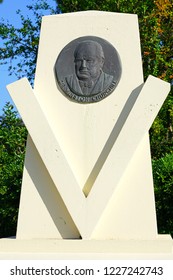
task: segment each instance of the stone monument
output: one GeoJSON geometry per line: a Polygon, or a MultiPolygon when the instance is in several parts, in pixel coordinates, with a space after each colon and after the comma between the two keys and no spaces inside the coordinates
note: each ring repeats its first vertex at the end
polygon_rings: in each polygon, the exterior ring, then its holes
{"type": "Polygon", "coordinates": [[[88,11],[43,17],[40,38],[34,88],[33,90],[25,77],[7,87],[28,130],[28,134],[16,239],[12,240],[6,239],[0,241],[2,255],[7,258],[10,252],[19,257],[31,253],[32,257],[37,256],[44,258],[42,252],[46,253],[46,257],[51,258],[53,253],[57,258],[81,257],[86,258],[109,258],[119,258],[120,253],[130,256],[138,254],[144,257],[166,258],[172,258],[172,239],[168,236],[158,235],[156,218],[151,161],[148,131],[168,94],[171,85],[150,75],[144,84],[137,15],[105,12],[88,11]]]}

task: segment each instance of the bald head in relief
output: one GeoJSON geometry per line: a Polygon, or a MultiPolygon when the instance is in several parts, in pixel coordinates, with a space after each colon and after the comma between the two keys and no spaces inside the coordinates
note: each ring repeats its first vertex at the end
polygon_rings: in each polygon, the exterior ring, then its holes
{"type": "Polygon", "coordinates": [[[74,101],[82,103],[88,103],[97,102],[108,96],[115,88],[119,80],[121,73],[121,67],[119,57],[117,52],[111,44],[105,40],[98,37],[90,36],[86,36],[74,40],[64,47],[57,59],[55,66],[55,70],[58,83],[61,89],[66,96],[74,101]]]}

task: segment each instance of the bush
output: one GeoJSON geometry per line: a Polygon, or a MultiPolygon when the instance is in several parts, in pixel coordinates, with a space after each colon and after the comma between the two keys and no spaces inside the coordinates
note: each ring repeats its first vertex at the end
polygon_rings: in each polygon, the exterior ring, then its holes
{"type": "Polygon", "coordinates": [[[25,147],[27,132],[25,127],[15,111],[14,112],[13,106],[8,103],[4,108],[3,114],[0,118],[0,237],[5,237],[11,235],[15,235],[16,231],[17,220],[19,203],[20,191],[21,186],[23,165],[24,161],[25,147]]]}
{"type": "Polygon", "coordinates": [[[157,160],[153,160],[153,172],[155,191],[156,206],[157,218],[159,233],[170,233],[173,237],[173,154],[167,154],[166,156],[161,158],[157,160]]]}

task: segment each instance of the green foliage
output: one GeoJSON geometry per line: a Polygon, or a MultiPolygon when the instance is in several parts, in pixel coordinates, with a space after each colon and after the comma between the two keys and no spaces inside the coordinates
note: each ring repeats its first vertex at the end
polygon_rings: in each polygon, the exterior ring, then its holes
{"type": "Polygon", "coordinates": [[[165,156],[165,155],[170,153],[171,155],[173,152],[173,99],[172,90],[171,92],[166,100],[154,122],[150,130],[150,138],[152,157],[154,159],[158,159],[165,156]]]}
{"type": "Polygon", "coordinates": [[[159,232],[162,233],[169,233],[173,236],[173,154],[169,154],[164,157],[157,160],[153,160],[153,170],[155,186],[155,190],[156,208],[158,224],[159,232]]]}
{"type": "Polygon", "coordinates": [[[91,10],[95,10],[106,11],[117,12],[132,13],[136,13],[137,10],[143,12],[141,13],[146,13],[147,11],[152,9],[153,5],[153,1],[142,1],[139,6],[139,1],[137,0],[103,0],[94,0],[96,1],[90,0],[83,0],[79,1],[75,0],[68,1],[70,0],[57,0],[56,2],[58,3],[59,7],[63,13],[70,12],[80,11],[91,10]]]}
{"type": "Polygon", "coordinates": [[[4,64],[8,64],[8,70],[10,75],[15,74],[17,78],[21,78],[27,76],[31,83],[33,82],[35,72],[35,68],[37,57],[38,46],[41,21],[43,15],[48,14],[52,14],[56,12],[46,1],[33,1],[33,5],[27,5],[28,11],[31,16],[24,17],[19,9],[17,13],[20,19],[21,23],[20,27],[14,27],[11,23],[6,22],[2,19],[0,23],[0,37],[4,43],[0,48],[0,65],[4,64]]]}
{"type": "Polygon", "coordinates": [[[3,110],[3,114],[0,118],[0,237],[11,235],[15,235],[19,202],[20,190],[24,157],[25,149],[25,145],[27,133],[26,129],[21,120],[18,116],[11,105],[7,103],[3,110]]]}

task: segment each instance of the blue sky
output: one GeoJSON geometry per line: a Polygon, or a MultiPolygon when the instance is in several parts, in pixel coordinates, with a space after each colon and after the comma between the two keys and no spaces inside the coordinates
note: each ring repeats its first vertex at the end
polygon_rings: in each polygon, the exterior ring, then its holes
{"type": "MultiPolygon", "coordinates": [[[[26,6],[29,4],[31,4],[37,0],[4,0],[2,4],[0,4],[0,21],[3,17],[4,20],[8,20],[9,22],[15,26],[18,26],[20,23],[20,19],[19,15],[16,14],[16,12],[19,8],[21,10],[23,15],[29,15],[29,12],[26,6]]],[[[9,76],[8,70],[8,66],[7,65],[3,65],[1,66],[0,67],[0,116],[2,113],[2,109],[6,103],[6,102],[10,101],[13,105],[13,103],[6,88],[6,84],[7,85],[17,80],[16,76],[9,76]]],[[[54,0],[50,0],[47,2],[54,4],[55,2],[54,0]]],[[[2,43],[2,41],[0,41],[0,46],[2,43]]]]}

